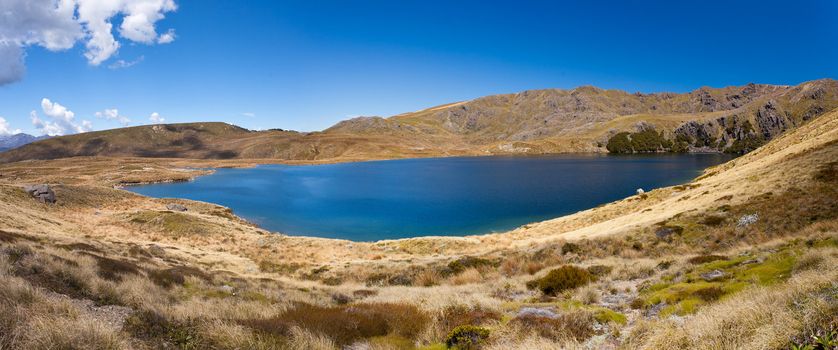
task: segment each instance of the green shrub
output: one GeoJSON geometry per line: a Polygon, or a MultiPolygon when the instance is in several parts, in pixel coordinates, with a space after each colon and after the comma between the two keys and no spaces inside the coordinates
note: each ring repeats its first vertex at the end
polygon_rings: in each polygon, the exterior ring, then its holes
{"type": "Polygon", "coordinates": [[[633,153],[634,151],[632,148],[631,143],[628,132],[620,132],[611,137],[608,141],[606,145],[606,149],[611,153],[633,153]]]}
{"type": "Polygon", "coordinates": [[[612,153],[646,153],[663,151],[684,152],[687,150],[687,143],[683,141],[678,141],[674,142],[665,138],[662,132],[657,132],[653,129],[647,129],[635,133],[621,132],[616,134],[609,139],[605,149],[612,153]]]}
{"type": "Polygon", "coordinates": [[[446,344],[448,348],[455,348],[459,350],[467,350],[478,349],[485,341],[489,336],[490,332],[488,329],[476,326],[466,325],[455,327],[449,334],[446,339],[446,344]]]}
{"type": "Polygon", "coordinates": [[[594,276],[586,270],[572,265],[566,265],[559,268],[552,270],[545,276],[539,279],[530,282],[527,286],[536,288],[546,295],[554,295],[563,291],[576,288],[587,284],[593,280],[594,276]]]}

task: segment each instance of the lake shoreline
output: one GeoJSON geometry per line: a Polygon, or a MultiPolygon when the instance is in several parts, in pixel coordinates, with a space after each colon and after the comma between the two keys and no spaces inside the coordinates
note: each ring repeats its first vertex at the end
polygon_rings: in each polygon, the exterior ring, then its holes
{"type": "MultiPolygon", "coordinates": [[[[522,181],[529,183],[554,183],[554,177],[573,170],[569,168],[556,168],[553,175],[536,180],[526,180],[518,179],[521,175],[525,179],[540,173],[538,168],[526,171],[519,168],[529,163],[542,163],[541,168],[547,164],[567,162],[581,162],[581,166],[593,161],[589,166],[598,166],[622,163],[631,164],[633,173],[639,178],[637,187],[633,182],[630,186],[623,185],[623,195],[598,195],[598,201],[570,207],[555,207],[555,202],[553,212],[543,211],[523,215],[518,219],[504,219],[511,216],[505,210],[495,209],[491,206],[483,209],[470,209],[466,206],[449,205],[450,209],[441,210],[436,214],[431,214],[412,207],[433,206],[429,204],[416,204],[400,209],[398,219],[378,218],[371,221],[392,220],[392,224],[383,228],[360,229],[365,223],[356,224],[344,223],[322,228],[323,222],[328,221],[337,216],[345,220],[357,220],[349,216],[326,212],[315,219],[307,212],[319,210],[317,206],[298,211],[302,217],[308,217],[316,223],[310,225],[298,224],[290,230],[285,222],[277,224],[276,219],[263,211],[258,211],[258,216],[253,210],[219,198],[208,198],[203,193],[212,192],[212,188],[204,188],[199,195],[184,195],[176,193],[157,194],[148,192],[147,186],[130,186],[127,191],[157,198],[180,198],[213,203],[230,208],[239,216],[267,230],[293,236],[345,239],[356,242],[373,242],[386,240],[436,236],[447,237],[464,237],[497,234],[518,229],[523,226],[568,215],[600,206],[613,201],[625,198],[625,194],[633,193],[638,186],[647,190],[665,185],[672,186],[691,181],[701,174],[706,167],[728,160],[732,157],[724,157],[696,168],[691,163],[690,175],[665,175],[673,171],[668,163],[674,161],[692,163],[705,156],[714,156],[719,154],[655,154],[615,155],[583,153],[545,155],[478,157],[466,156],[404,159],[372,160],[362,162],[319,164],[328,167],[298,168],[291,164],[258,164],[245,168],[237,168],[247,171],[239,174],[274,172],[281,173],[283,169],[270,169],[271,165],[289,166],[296,169],[291,172],[305,172],[317,176],[317,172],[334,171],[363,167],[367,173],[351,175],[359,181],[368,182],[371,177],[384,184],[395,178],[409,178],[418,172],[424,174],[423,166],[434,166],[434,164],[446,164],[456,166],[498,162],[511,164],[505,166],[505,175],[499,178],[477,176],[477,179],[485,178],[493,186],[497,186],[495,182],[509,181],[513,175],[515,182],[522,181]],[[472,225],[470,229],[455,229],[414,227],[409,224],[424,216],[433,217],[448,216],[457,211],[472,212],[488,211],[486,215],[490,220],[469,219],[465,225],[472,225]],[[392,177],[375,177],[373,169],[399,168],[404,166],[420,166],[412,171],[400,171],[392,177]],[[658,177],[661,184],[650,183],[645,177],[658,177]],[[403,211],[412,209],[415,216],[404,216],[403,211]],[[670,177],[680,177],[675,183],[670,177]],[[658,171],[653,168],[663,166],[658,171]],[[653,174],[662,170],[663,174],[653,174]],[[337,232],[356,232],[354,233],[335,233],[337,232]],[[644,175],[650,171],[653,175],[644,175]],[[343,227],[354,227],[349,229],[343,227]]],[[[475,180],[473,173],[465,173],[448,180],[435,179],[440,175],[431,176],[436,180],[421,186],[427,188],[452,183],[475,180]]],[[[608,188],[613,187],[613,182],[625,182],[625,179],[599,176],[598,184],[591,191],[602,191],[599,187],[608,188]]],[[[228,183],[248,181],[228,174],[224,170],[232,167],[214,169],[217,177],[220,171],[226,178],[224,186],[228,183]]],[[[520,206],[527,206],[528,200],[519,198],[512,207],[507,206],[509,212],[521,211],[520,206]]],[[[508,190],[506,186],[501,186],[487,192],[503,192],[512,197],[520,197],[515,191],[508,190]]],[[[365,192],[364,196],[342,198],[340,200],[363,204],[369,194],[365,192]]],[[[561,189],[555,188],[551,190],[558,198],[574,190],[571,186],[561,189]]],[[[467,186],[448,187],[448,191],[460,191],[465,187],[480,192],[477,188],[467,186]]],[[[421,197],[429,190],[413,191],[409,197],[421,197]]],[[[202,180],[197,184],[192,181],[185,185],[191,187],[199,185],[209,180],[201,174],[202,180]]],[[[163,187],[182,186],[183,183],[174,184],[162,182],[163,187]]],[[[356,186],[350,182],[335,186],[340,188],[356,186]]],[[[508,198],[499,198],[496,205],[503,206],[508,198]]],[[[471,201],[471,195],[461,194],[462,200],[471,201]]],[[[397,192],[400,187],[390,184],[389,190],[397,192]]],[[[253,205],[254,198],[247,198],[247,206],[253,205]]],[[[301,196],[288,194],[289,198],[299,200],[301,196]]],[[[478,168],[468,171],[480,173],[487,172],[478,168]]],[[[296,218],[284,218],[288,222],[295,222],[296,218]]],[[[279,191],[277,186],[271,185],[272,191],[279,191]]],[[[162,183],[158,181],[149,186],[158,186],[162,183]]],[[[542,192],[545,188],[529,192],[537,193],[542,192]]],[[[367,190],[375,192],[376,185],[367,190]]],[[[290,187],[304,187],[302,183],[290,187]]],[[[560,182],[568,182],[573,180],[569,178],[560,182]]],[[[267,207],[271,204],[259,202],[267,207]]],[[[330,181],[340,181],[333,178],[329,178],[330,181]]],[[[338,194],[346,191],[338,189],[338,194]]],[[[387,206],[400,206],[399,203],[387,206]]],[[[522,186],[513,184],[507,184],[511,186],[522,186]]],[[[289,208],[281,210],[287,212],[289,208]]]]}

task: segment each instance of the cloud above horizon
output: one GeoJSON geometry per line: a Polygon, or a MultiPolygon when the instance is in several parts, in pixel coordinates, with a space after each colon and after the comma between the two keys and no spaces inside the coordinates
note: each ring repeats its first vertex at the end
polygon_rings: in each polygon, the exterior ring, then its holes
{"type": "Polygon", "coordinates": [[[114,35],[112,21],[116,18],[122,19],[118,32],[120,37],[132,42],[150,45],[171,43],[175,38],[175,29],[169,29],[161,35],[157,33],[156,24],[165,17],[165,13],[174,11],[178,8],[174,0],[2,0],[0,4],[0,85],[12,83],[23,78],[25,71],[25,48],[32,46],[40,46],[54,52],[71,49],[78,42],[83,41],[86,49],[84,54],[90,65],[97,66],[117,53],[121,44],[114,35]]]}
{"type": "Polygon", "coordinates": [[[58,136],[68,134],[87,132],[92,130],[92,123],[87,120],[82,120],[80,124],[75,121],[75,114],[64,106],[56,102],[52,102],[47,98],[43,98],[41,102],[41,106],[43,113],[50,119],[46,120],[40,118],[36,110],[30,111],[30,117],[33,125],[36,129],[40,130],[42,134],[52,136],[58,136]]]}
{"type": "Polygon", "coordinates": [[[1,117],[0,118],[0,135],[10,135],[17,134],[23,132],[19,129],[12,129],[10,125],[6,120],[5,118],[1,117]]]}
{"type": "Polygon", "coordinates": [[[159,124],[165,122],[165,118],[161,117],[159,113],[155,112],[154,112],[150,115],[149,119],[152,123],[159,124]]]}
{"type": "Polygon", "coordinates": [[[108,120],[114,120],[119,122],[122,126],[126,126],[132,123],[130,119],[122,115],[120,115],[118,109],[114,108],[112,109],[106,109],[100,112],[96,112],[95,115],[98,118],[102,118],[108,120]]]}

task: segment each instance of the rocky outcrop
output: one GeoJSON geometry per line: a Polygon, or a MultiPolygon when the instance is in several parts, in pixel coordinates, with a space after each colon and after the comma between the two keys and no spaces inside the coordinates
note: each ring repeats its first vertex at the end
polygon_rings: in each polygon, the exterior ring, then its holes
{"type": "Polygon", "coordinates": [[[696,121],[691,121],[686,123],[685,123],[675,129],[676,140],[681,140],[686,142],[693,147],[702,147],[711,146],[715,147],[717,130],[716,132],[712,121],[704,123],[696,121]]]}
{"type": "Polygon", "coordinates": [[[187,211],[187,207],[184,206],[184,205],[176,203],[170,203],[166,205],[167,210],[183,212],[187,211]]]}
{"type": "Polygon", "coordinates": [[[762,134],[764,139],[771,139],[794,126],[794,121],[788,118],[780,109],[780,107],[774,99],[770,100],[764,105],[760,107],[756,114],[756,121],[762,134]]]}
{"type": "Polygon", "coordinates": [[[47,203],[51,204],[56,202],[56,197],[54,192],[49,185],[43,184],[39,184],[37,185],[25,186],[24,191],[30,194],[34,198],[43,203],[47,203]]]}

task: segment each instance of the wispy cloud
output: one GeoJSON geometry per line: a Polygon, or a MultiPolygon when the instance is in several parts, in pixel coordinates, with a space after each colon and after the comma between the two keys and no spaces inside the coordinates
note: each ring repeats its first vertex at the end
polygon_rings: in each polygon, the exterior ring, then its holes
{"type": "Polygon", "coordinates": [[[240,114],[243,116],[248,117],[250,118],[255,117],[255,113],[249,112],[245,112],[240,114]]]}
{"type": "Polygon", "coordinates": [[[107,120],[114,120],[119,122],[123,126],[127,126],[131,121],[130,119],[122,115],[120,115],[118,109],[114,108],[112,109],[106,109],[100,112],[96,112],[95,115],[98,118],[103,118],[107,120]]]}
{"type": "Polygon", "coordinates": [[[129,61],[123,60],[121,59],[117,60],[108,66],[108,68],[114,70],[119,69],[128,68],[137,64],[143,61],[145,58],[144,56],[140,56],[134,60],[129,61]]]}

